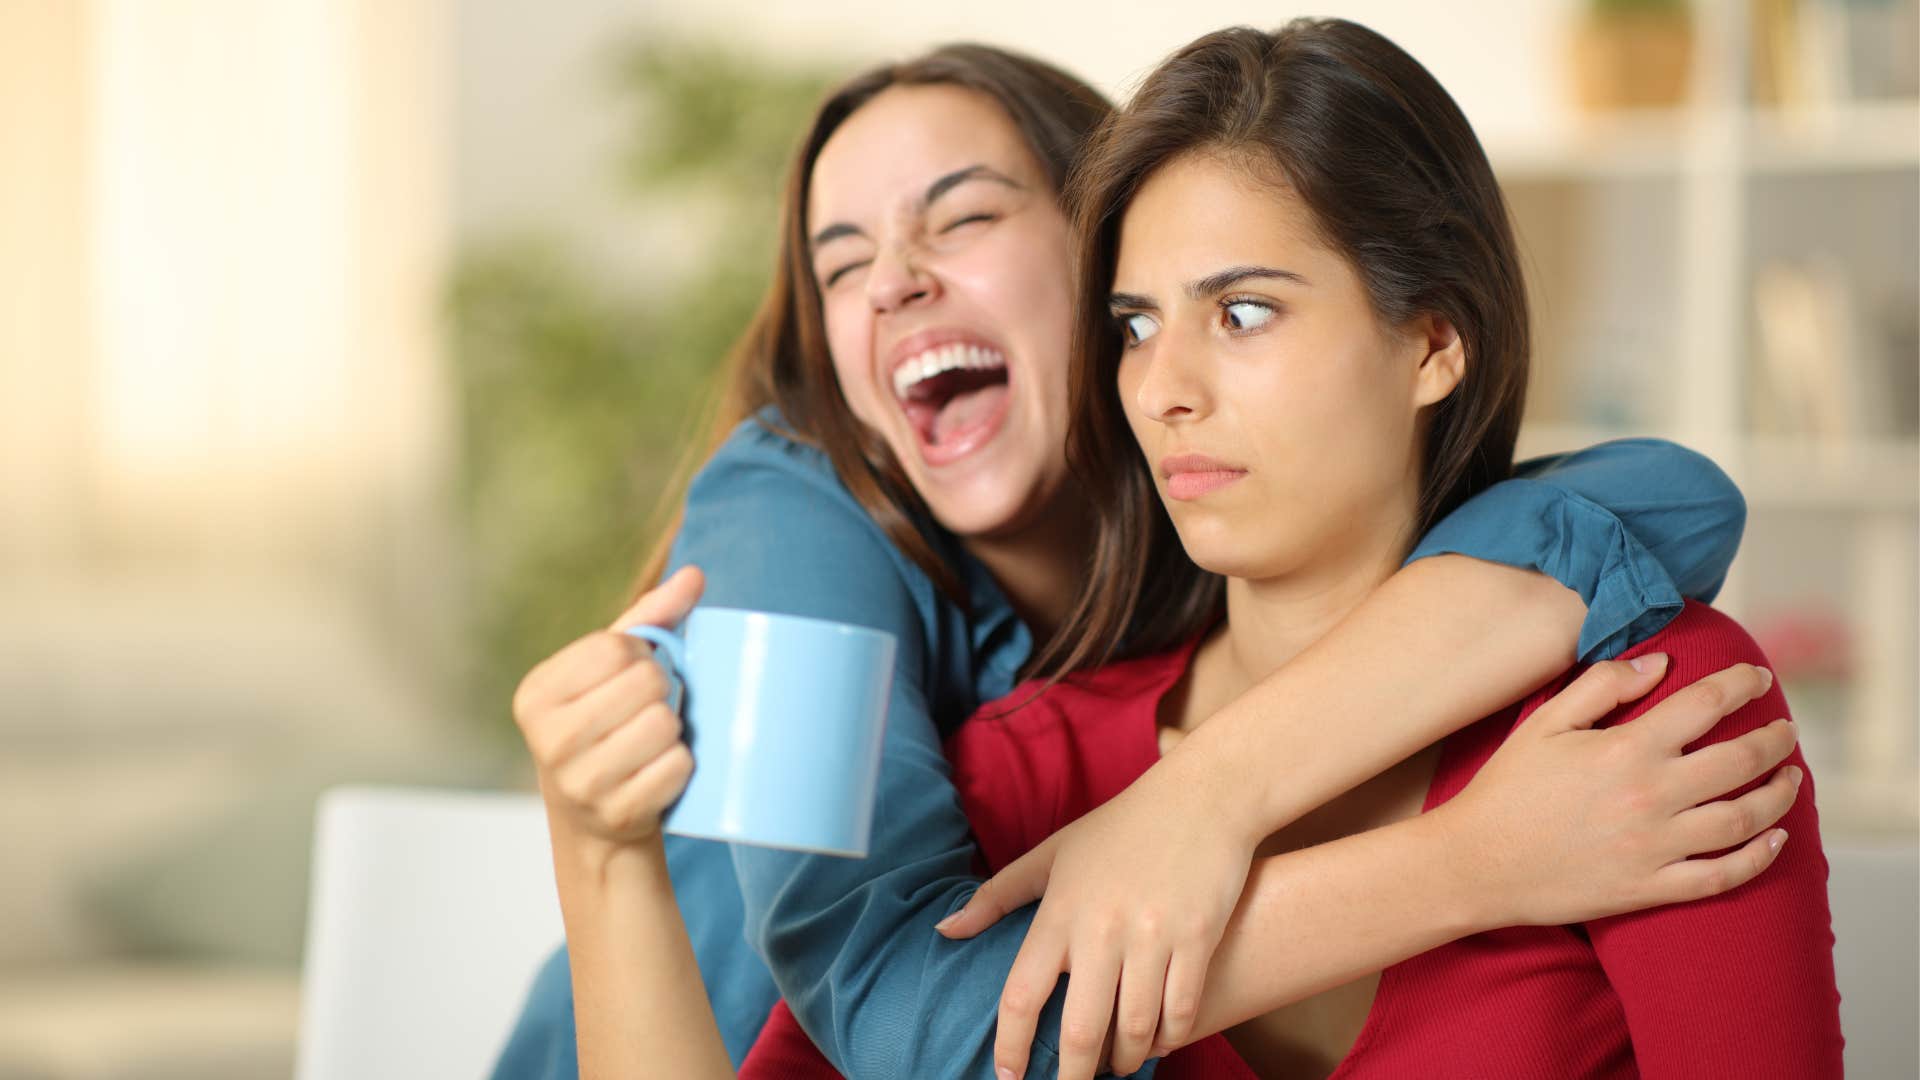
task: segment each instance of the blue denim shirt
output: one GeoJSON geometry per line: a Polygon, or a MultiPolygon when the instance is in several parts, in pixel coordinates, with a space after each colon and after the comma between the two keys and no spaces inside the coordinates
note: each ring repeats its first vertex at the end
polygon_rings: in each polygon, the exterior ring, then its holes
{"type": "MultiPolygon", "coordinates": [[[[848,859],[674,837],[665,840],[673,881],[722,1035],[737,1066],[782,994],[811,1038],[845,1076],[880,1080],[990,1076],[998,997],[1034,909],[1017,911],[968,942],[949,941],[932,929],[980,884],[972,872],[974,849],[941,742],[979,704],[1009,692],[1034,643],[992,579],[950,536],[935,535],[936,545],[967,584],[969,611],[952,603],[880,530],[838,480],[824,456],[749,419],[693,481],[671,563],[701,565],[709,581],[703,603],[809,615],[875,627],[895,634],[899,648],[884,743],[881,785],[868,858],[848,859]]],[[[1408,559],[1453,552],[1545,572],[1577,591],[1589,606],[1579,646],[1582,660],[1608,659],[1663,627],[1690,597],[1709,601],[1724,579],[1744,527],[1745,503],[1726,475],[1701,455],[1659,440],[1624,440],[1532,463],[1439,521],[1408,559]]],[[[563,947],[541,971],[493,1075],[499,1080],[576,1077],[570,979],[563,947]]],[[[1057,990],[1042,1016],[1027,1075],[1053,1077],[1063,990],[1057,990]]]]}

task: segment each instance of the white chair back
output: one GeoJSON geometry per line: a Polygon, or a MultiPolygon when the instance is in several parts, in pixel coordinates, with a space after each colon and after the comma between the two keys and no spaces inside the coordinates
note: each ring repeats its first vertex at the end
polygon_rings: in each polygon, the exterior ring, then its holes
{"type": "Polygon", "coordinates": [[[496,1060],[538,967],[563,938],[544,812],[535,795],[351,787],[330,790],[319,799],[304,972],[297,1080],[482,1079],[496,1060]]]}

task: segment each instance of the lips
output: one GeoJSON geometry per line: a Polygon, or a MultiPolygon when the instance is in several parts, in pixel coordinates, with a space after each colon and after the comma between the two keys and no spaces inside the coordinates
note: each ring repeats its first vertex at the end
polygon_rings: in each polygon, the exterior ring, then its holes
{"type": "Polygon", "coordinates": [[[1009,369],[1004,351],[987,339],[961,330],[935,330],[916,333],[898,343],[889,353],[890,385],[915,433],[923,459],[935,467],[957,461],[990,442],[1003,425],[1009,406],[1009,369]]]}
{"type": "Polygon", "coordinates": [[[1245,476],[1248,470],[1199,454],[1185,454],[1165,458],[1160,463],[1160,473],[1165,480],[1168,497],[1184,501],[1194,500],[1232,484],[1245,476]]]}

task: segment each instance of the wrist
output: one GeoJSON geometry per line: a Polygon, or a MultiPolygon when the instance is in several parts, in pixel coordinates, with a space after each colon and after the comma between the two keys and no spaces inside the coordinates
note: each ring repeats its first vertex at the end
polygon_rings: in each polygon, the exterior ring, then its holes
{"type": "Polygon", "coordinates": [[[1219,737],[1227,733],[1208,722],[1183,739],[1146,774],[1163,785],[1172,797],[1200,804],[1197,811],[1216,826],[1215,835],[1230,837],[1251,851],[1286,822],[1272,824],[1268,778],[1248,766],[1248,756],[1233,752],[1231,739],[1219,737]]]}
{"type": "Polygon", "coordinates": [[[1510,895],[1490,871],[1480,836],[1473,830],[1470,817],[1451,802],[1410,820],[1424,873],[1432,884],[1431,895],[1435,915],[1457,938],[1519,923],[1509,908],[1510,895]]]}
{"type": "Polygon", "coordinates": [[[1329,745],[1323,730],[1299,722],[1312,711],[1303,708],[1297,673],[1291,666],[1273,674],[1207,718],[1167,754],[1162,764],[1180,763],[1187,770],[1190,784],[1215,796],[1212,809],[1222,816],[1223,824],[1257,844],[1377,770],[1349,778],[1340,777],[1342,766],[1327,753],[1329,745]]]}
{"type": "Polygon", "coordinates": [[[663,837],[658,831],[641,840],[612,840],[583,828],[560,815],[549,812],[549,833],[555,869],[564,884],[602,889],[624,882],[664,878],[666,873],[663,837]]]}

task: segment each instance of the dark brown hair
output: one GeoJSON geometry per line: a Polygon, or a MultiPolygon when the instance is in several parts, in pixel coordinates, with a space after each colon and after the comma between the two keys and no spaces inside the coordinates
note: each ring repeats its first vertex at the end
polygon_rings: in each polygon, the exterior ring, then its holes
{"type": "Polygon", "coordinates": [[[682,464],[664,499],[677,508],[664,534],[643,565],[634,588],[635,595],[660,581],[681,516],[678,508],[693,471],[716,451],[735,427],[767,405],[776,406],[783,421],[782,434],[824,451],[843,483],[899,549],[920,566],[946,595],[964,606],[966,597],[958,577],[916,523],[928,519],[925,507],[883,440],[853,415],[839,387],[828,349],[820,294],[812,271],[806,214],[813,166],[826,142],[847,118],[890,86],[952,85],[978,91],[998,102],[1021,133],[1059,194],[1088,136],[1113,109],[1104,97],[1081,80],[1040,60],[990,46],[964,43],[945,45],[908,61],[873,68],[850,79],[825,97],[793,158],[783,191],[779,249],[772,279],[754,318],[731,353],[723,374],[724,386],[707,437],[682,464]]]}
{"type": "Polygon", "coordinates": [[[1465,346],[1466,370],[1460,386],[1428,412],[1416,535],[1473,494],[1508,475],[1525,394],[1529,349],[1528,304],[1507,208],[1484,153],[1457,104],[1417,61],[1379,34],[1343,19],[1299,19],[1272,33],[1237,27],[1206,35],[1182,49],[1151,74],[1133,100],[1094,137],[1070,185],[1069,204],[1077,234],[1075,320],[1068,460],[1097,516],[1089,587],[1035,664],[1053,675],[1173,646],[1206,630],[1224,611],[1224,579],[1193,564],[1180,544],[1128,427],[1114,380],[1122,343],[1108,308],[1122,216],[1150,174],[1185,154],[1214,153],[1299,196],[1310,210],[1324,240],[1351,260],[1383,326],[1397,327],[1425,312],[1450,320],[1465,346]]]}

